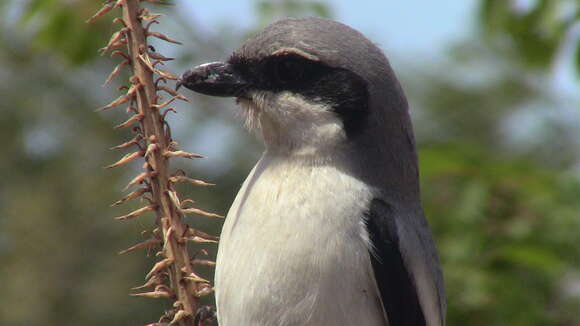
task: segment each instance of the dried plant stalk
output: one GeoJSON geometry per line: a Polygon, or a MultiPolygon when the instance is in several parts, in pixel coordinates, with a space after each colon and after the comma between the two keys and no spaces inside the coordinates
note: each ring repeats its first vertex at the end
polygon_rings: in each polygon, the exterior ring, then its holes
{"type": "Polygon", "coordinates": [[[173,43],[181,43],[163,34],[149,30],[152,25],[158,23],[159,14],[152,14],[146,9],[140,7],[140,0],[110,0],[87,22],[91,22],[115,8],[122,8],[122,18],[117,18],[113,21],[123,24],[118,32],[114,33],[107,45],[100,51],[104,53],[114,49],[112,56],[117,55],[124,59],[107,78],[106,83],[116,76],[123,67],[129,67],[132,73],[131,84],[125,93],[109,104],[102,107],[101,110],[109,110],[124,104],[128,104],[127,112],[133,115],[115,128],[125,128],[132,127],[136,134],[134,138],[111,149],[138,148],[106,168],[114,168],[144,158],[143,171],[129,182],[127,188],[139,184],[144,185],[113,204],[118,206],[129,200],[141,197],[151,202],[146,206],[116,218],[120,220],[139,218],[149,212],[155,212],[157,228],[151,232],[151,238],[122,251],[124,253],[140,249],[162,248],[159,253],[160,259],[147,274],[145,284],[134,289],[151,289],[151,291],[131,294],[135,296],[150,298],[168,298],[174,300],[173,310],[165,313],[158,322],[150,325],[194,325],[194,319],[199,307],[199,298],[211,293],[213,289],[209,283],[194,270],[194,266],[214,266],[214,262],[190,256],[187,243],[216,243],[218,238],[191,228],[183,222],[184,214],[189,213],[212,217],[222,217],[217,214],[190,207],[184,208],[183,203],[194,203],[191,199],[180,201],[174,187],[174,183],[181,182],[197,186],[209,186],[213,184],[183,176],[183,170],[170,174],[169,159],[173,157],[200,158],[201,155],[178,150],[164,119],[166,113],[175,109],[166,107],[176,100],[187,100],[183,96],[168,88],[158,84],[177,77],[169,72],[158,69],[158,64],[172,59],[151,51],[147,43],[147,37],[153,37],[173,43]],[[159,91],[167,93],[172,96],[163,102],[159,91]],[[127,46],[127,53],[120,50],[122,46],[127,46]]]}

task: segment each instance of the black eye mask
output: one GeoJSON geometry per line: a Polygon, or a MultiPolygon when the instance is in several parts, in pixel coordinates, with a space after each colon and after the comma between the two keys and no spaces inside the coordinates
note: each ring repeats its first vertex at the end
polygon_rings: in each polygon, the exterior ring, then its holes
{"type": "Polygon", "coordinates": [[[342,119],[347,136],[354,136],[364,125],[368,111],[368,97],[367,82],[358,75],[345,69],[331,67],[319,62],[313,61],[296,54],[286,54],[284,55],[275,55],[259,60],[250,60],[233,56],[229,61],[235,70],[247,80],[250,88],[275,92],[288,91],[303,96],[307,101],[329,105],[342,119]]]}

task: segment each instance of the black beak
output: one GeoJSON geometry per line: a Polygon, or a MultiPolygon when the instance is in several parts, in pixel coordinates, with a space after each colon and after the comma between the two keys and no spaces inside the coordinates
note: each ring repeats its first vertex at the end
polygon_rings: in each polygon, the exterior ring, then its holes
{"type": "Polygon", "coordinates": [[[200,65],[183,73],[181,78],[176,85],[176,90],[183,85],[185,87],[193,91],[204,94],[213,96],[230,97],[237,97],[242,96],[243,91],[246,89],[247,83],[234,71],[229,63],[219,62],[214,62],[200,65]]]}

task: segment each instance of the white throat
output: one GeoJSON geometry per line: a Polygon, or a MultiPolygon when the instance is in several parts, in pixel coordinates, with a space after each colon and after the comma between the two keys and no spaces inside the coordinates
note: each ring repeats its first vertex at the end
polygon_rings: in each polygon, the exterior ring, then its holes
{"type": "Polygon", "coordinates": [[[255,91],[250,94],[252,100],[239,99],[245,115],[247,127],[251,130],[259,130],[263,138],[268,152],[286,154],[290,156],[323,158],[343,150],[344,142],[346,135],[343,128],[343,124],[339,117],[332,111],[330,105],[309,102],[302,96],[287,91],[276,93],[261,91],[255,91]]]}

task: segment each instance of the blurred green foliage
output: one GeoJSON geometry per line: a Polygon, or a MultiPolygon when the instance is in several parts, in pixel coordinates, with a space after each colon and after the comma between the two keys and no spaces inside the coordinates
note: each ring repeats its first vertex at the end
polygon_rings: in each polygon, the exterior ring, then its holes
{"type": "MultiPolygon", "coordinates": [[[[480,20],[488,36],[493,39],[493,45],[502,47],[506,50],[514,50],[517,56],[521,58],[533,68],[546,68],[553,60],[564,39],[580,19],[580,2],[576,0],[548,0],[526,1],[482,0],[480,12],[480,20]]],[[[576,44],[576,66],[580,74],[580,45],[576,44]]]]}
{"type": "MultiPolygon", "coordinates": [[[[577,172],[580,155],[580,139],[577,129],[564,119],[545,115],[563,104],[580,108],[578,97],[568,98],[548,91],[548,68],[555,59],[555,52],[566,40],[566,32],[578,19],[577,1],[535,1],[527,10],[514,11],[513,1],[480,0],[479,15],[483,38],[462,41],[451,49],[447,64],[436,62],[427,67],[397,67],[411,102],[420,152],[424,204],[440,250],[448,292],[448,325],[580,325],[580,252],[577,241],[580,230],[580,183],[577,172]],[[562,6],[572,7],[570,15],[553,15],[562,6]],[[523,130],[524,137],[514,138],[513,133],[523,130]],[[531,119],[539,129],[524,123],[531,119]]],[[[105,170],[101,168],[123,154],[106,150],[130,137],[129,132],[113,132],[112,127],[126,118],[123,112],[96,114],[93,110],[119,95],[114,89],[128,80],[121,75],[110,88],[98,87],[115,64],[111,59],[97,60],[97,51],[117,28],[111,25],[112,14],[90,26],[83,23],[100,5],[94,1],[14,0],[0,2],[0,95],[3,100],[0,123],[0,179],[0,325],[134,325],[157,320],[164,302],[128,297],[129,288],[141,284],[154,259],[140,252],[119,256],[115,253],[139,241],[141,230],[153,222],[147,217],[119,224],[113,218],[141,205],[136,202],[121,208],[109,208],[133,173],[132,169],[105,170]]],[[[174,136],[184,149],[209,155],[207,161],[174,161],[174,167],[186,170],[189,175],[217,183],[218,187],[198,189],[184,186],[180,191],[207,209],[225,213],[261,148],[257,141],[246,134],[228,111],[232,104],[189,93],[195,104],[177,106],[179,114],[170,118],[174,136]]],[[[257,24],[248,30],[203,31],[178,9],[165,9],[168,16],[156,29],[182,40],[186,46],[166,48],[178,60],[168,69],[177,73],[197,62],[225,57],[251,32],[275,18],[287,16],[332,16],[332,6],[316,1],[259,1],[255,1],[257,24]]],[[[214,220],[192,219],[188,222],[217,235],[221,225],[214,220]]],[[[152,44],[167,56],[161,43],[152,44]]]]}
{"type": "Polygon", "coordinates": [[[108,37],[107,31],[111,31],[115,27],[110,24],[110,19],[99,20],[91,24],[84,24],[85,20],[92,16],[102,5],[102,1],[72,1],[50,0],[26,0],[19,3],[21,13],[18,26],[28,30],[33,41],[34,46],[52,50],[52,52],[64,57],[66,63],[76,65],[83,64],[95,57],[97,50],[106,44],[108,37]]]}
{"type": "Polygon", "coordinates": [[[445,274],[449,308],[448,325],[578,325],[578,298],[571,300],[564,295],[564,288],[572,285],[564,282],[563,275],[578,272],[580,257],[577,247],[580,205],[578,198],[580,185],[571,174],[541,168],[527,160],[510,158],[472,146],[449,144],[441,145],[423,146],[421,152],[422,181],[425,209],[429,214],[437,237],[445,274]]]}

